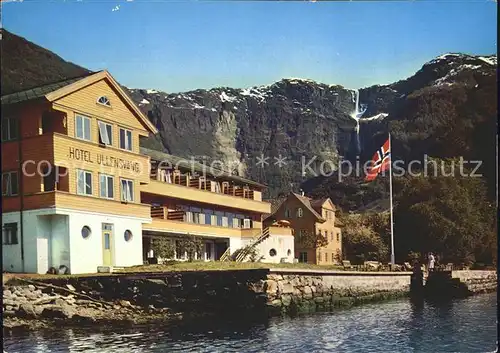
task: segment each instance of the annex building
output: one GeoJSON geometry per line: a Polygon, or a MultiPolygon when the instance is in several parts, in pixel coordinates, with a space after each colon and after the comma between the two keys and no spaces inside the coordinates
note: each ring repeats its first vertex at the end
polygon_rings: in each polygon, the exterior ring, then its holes
{"type": "MultiPolygon", "coordinates": [[[[270,214],[271,204],[261,200],[264,185],[221,171],[208,170],[202,165],[157,151],[140,148],[140,140],[158,131],[106,70],[96,73],[3,96],[1,116],[3,272],[45,273],[52,267],[66,266],[71,274],[94,273],[99,266],[122,267],[142,264],[151,254],[151,238],[165,237],[174,242],[189,234],[203,238],[203,250],[195,255],[198,260],[216,261],[251,243],[255,243],[263,262],[293,262],[295,252],[292,228],[274,225],[263,227],[263,214],[270,214]]],[[[174,259],[186,260],[186,254],[177,248],[174,259]]]]}

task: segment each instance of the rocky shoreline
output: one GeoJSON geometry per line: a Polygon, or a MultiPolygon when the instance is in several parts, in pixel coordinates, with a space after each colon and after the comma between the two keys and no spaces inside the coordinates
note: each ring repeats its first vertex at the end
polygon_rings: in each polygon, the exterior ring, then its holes
{"type": "Polygon", "coordinates": [[[8,285],[3,287],[3,329],[27,328],[31,329],[38,328],[45,328],[57,326],[81,326],[95,324],[129,325],[147,323],[155,321],[162,321],[180,319],[181,315],[164,308],[156,308],[151,305],[144,307],[134,305],[126,300],[109,301],[95,300],[85,294],[41,284],[39,285],[29,284],[25,285],[8,285]]]}

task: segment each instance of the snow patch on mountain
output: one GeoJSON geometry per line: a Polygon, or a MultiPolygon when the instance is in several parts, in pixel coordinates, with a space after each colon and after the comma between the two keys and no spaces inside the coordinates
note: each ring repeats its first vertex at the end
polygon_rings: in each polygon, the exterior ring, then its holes
{"type": "Polygon", "coordinates": [[[365,118],[360,119],[361,122],[372,121],[377,120],[381,120],[388,116],[388,114],[386,113],[380,113],[373,116],[365,118]]]}
{"type": "Polygon", "coordinates": [[[497,64],[497,56],[492,56],[488,57],[480,56],[479,59],[489,64],[490,65],[496,66],[497,64]]]}

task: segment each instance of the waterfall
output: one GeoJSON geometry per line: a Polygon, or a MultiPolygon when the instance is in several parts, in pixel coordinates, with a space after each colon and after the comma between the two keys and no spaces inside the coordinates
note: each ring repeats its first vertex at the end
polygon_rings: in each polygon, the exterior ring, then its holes
{"type": "Polygon", "coordinates": [[[366,111],[367,109],[366,105],[361,105],[361,109],[360,110],[359,95],[359,90],[355,90],[355,100],[353,99],[355,103],[355,110],[349,115],[355,120],[356,124],[354,130],[355,135],[355,139],[356,147],[355,145],[356,153],[357,154],[361,153],[360,135],[359,137],[360,129],[360,120],[362,116],[366,111]]]}

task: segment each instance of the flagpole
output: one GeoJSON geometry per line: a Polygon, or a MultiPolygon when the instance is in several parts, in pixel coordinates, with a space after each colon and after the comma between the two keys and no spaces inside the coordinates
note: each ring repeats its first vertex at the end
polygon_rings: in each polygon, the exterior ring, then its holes
{"type": "Polygon", "coordinates": [[[394,240],[394,232],[393,225],[394,227],[393,216],[393,196],[392,175],[392,161],[393,151],[390,132],[389,134],[389,138],[390,158],[389,170],[390,172],[390,214],[391,236],[391,264],[394,265],[395,263],[394,240]]]}

